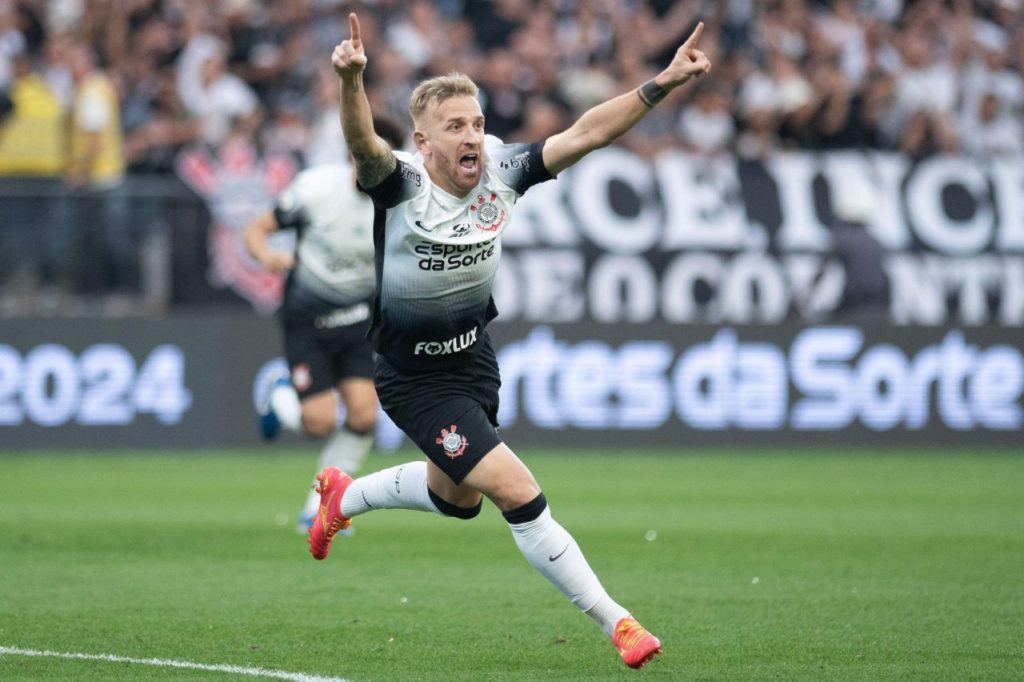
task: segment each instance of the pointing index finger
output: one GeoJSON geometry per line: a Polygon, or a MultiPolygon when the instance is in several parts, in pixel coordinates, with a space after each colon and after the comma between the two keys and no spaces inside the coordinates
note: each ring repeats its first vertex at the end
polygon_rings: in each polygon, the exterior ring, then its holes
{"type": "Polygon", "coordinates": [[[359,20],[355,12],[349,13],[349,20],[350,38],[354,48],[358,49],[361,45],[361,37],[359,20]]]}
{"type": "Polygon", "coordinates": [[[691,48],[695,47],[702,34],[704,26],[704,22],[699,22],[692,33],[686,40],[683,45],[684,48],[691,48]]]}

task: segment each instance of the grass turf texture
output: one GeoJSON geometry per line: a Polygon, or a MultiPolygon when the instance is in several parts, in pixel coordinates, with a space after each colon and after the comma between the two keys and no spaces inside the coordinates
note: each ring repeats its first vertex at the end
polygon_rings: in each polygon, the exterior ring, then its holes
{"type": "MultiPolygon", "coordinates": [[[[356,536],[338,539],[327,561],[314,562],[293,525],[316,454],[277,450],[272,455],[212,452],[115,454],[106,456],[25,454],[0,457],[0,646],[236,665],[343,677],[356,682],[419,680],[610,680],[643,678],[714,680],[1006,680],[1024,677],[1024,457],[1010,453],[835,451],[596,455],[523,451],[547,494],[556,517],[575,535],[609,592],[661,637],[666,654],[639,673],[627,670],[597,628],[527,565],[493,505],[469,523],[408,511],[380,511],[355,520],[356,536]]],[[[236,675],[114,663],[0,655],[0,679],[247,679],[236,675]]],[[[416,456],[408,452],[370,459],[370,468],[388,466],[416,456]]]]}

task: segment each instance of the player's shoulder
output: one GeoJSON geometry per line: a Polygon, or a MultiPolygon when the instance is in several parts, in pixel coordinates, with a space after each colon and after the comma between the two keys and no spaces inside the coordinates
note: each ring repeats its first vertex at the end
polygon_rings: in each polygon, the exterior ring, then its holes
{"type": "Polygon", "coordinates": [[[299,172],[292,180],[291,188],[304,197],[319,196],[327,194],[336,194],[353,184],[352,169],[348,164],[333,162],[308,167],[299,172]]]}
{"type": "Polygon", "coordinates": [[[542,144],[534,143],[506,143],[496,137],[488,135],[485,139],[485,150],[487,154],[491,171],[502,183],[521,194],[531,185],[550,177],[543,169],[543,161],[540,157],[542,144]]]}

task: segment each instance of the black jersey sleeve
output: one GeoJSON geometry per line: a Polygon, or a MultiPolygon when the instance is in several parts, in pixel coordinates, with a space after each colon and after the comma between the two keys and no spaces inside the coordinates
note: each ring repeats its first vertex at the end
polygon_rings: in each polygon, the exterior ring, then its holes
{"type": "Polygon", "coordinates": [[[410,164],[401,159],[397,159],[396,167],[385,179],[375,186],[367,189],[358,184],[359,189],[368,194],[378,208],[391,208],[415,196],[422,187],[423,179],[420,171],[410,164]]]}
{"type": "Polygon", "coordinates": [[[273,213],[279,229],[292,229],[301,230],[308,224],[308,216],[295,188],[291,186],[280,193],[277,198],[273,213]]]}
{"type": "Polygon", "coordinates": [[[499,176],[504,183],[520,195],[524,194],[531,186],[553,179],[553,177],[543,163],[542,151],[545,141],[530,143],[503,144],[493,151],[499,176]]]}

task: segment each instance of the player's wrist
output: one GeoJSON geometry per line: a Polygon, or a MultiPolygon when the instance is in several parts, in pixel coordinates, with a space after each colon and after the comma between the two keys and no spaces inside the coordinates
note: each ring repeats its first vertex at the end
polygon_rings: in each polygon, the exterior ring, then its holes
{"type": "Polygon", "coordinates": [[[646,107],[652,108],[667,96],[671,88],[659,83],[658,78],[654,78],[639,86],[636,91],[639,98],[646,107]]]}

